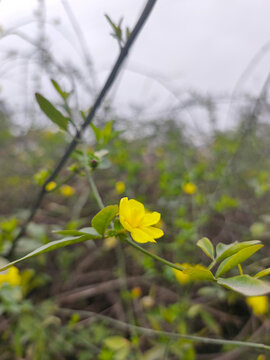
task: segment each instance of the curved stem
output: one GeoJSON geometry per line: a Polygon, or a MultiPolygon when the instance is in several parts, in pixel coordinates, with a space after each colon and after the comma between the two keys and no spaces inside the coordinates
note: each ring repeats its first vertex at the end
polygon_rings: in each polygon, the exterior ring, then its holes
{"type": "Polygon", "coordinates": [[[156,260],[160,262],[177,270],[183,271],[184,269],[182,266],[178,265],[175,264],[162,258],[157,255],[154,254],[150,252],[138,245],[129,238],[127,238],[126,241],[132,246],[146,255],[151,257],[156,260]]]}
{"type": "Polygon", "coordinates": [[[173,339],[184,339],[189,340],[200,343],[216,344],[223,345],[228,345],[242,347],[246,347],[264,350],[270,351],[270,346],[260,343],[249,342],[230,340],[217,339],[205,337],[189,335],[185,335],[166,331],[161,331],[129,324],[103,315],[88,311],[74,310],[70,309],[60,308],[59,310],[64,313],[68,314],[72,314],[74,311],[82,316],[88,316],[86,317],[92,316],[98,319],[106,321],[117,327],[121,329],[130,329],[136,330],[140,333],[150,336],[166,336],[173,339]]]}

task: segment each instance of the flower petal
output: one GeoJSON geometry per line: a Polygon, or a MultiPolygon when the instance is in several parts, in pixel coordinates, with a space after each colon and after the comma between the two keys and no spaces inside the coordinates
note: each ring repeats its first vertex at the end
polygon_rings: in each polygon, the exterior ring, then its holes
{"type": "Polygon", "coordinates": [[[144,205],[141,203],[133,199],[132,198],[129,202],[128,206],[129,208],[129,213],[126,219],[132,228],[138,227],[138,226],[141,222],[143,217],[145,216],[145,212],[144,205]]]}
{"type": "Polygon", "coordinates": [[[120,214],[119,219],[121,224],[127,231],[131,232],[132,230],[132,228],[126,220],[125,217],[124,217],[121,215],[120,214]]]}
{"type": "Polygon", "coordinates": [[[119,209],[120,216],[121,215],[125,215],[125,217],[128,212],[129,214],[129,202],[128,197],[125,197],[120,200],[119,209]]]}
{"type": "Polygon", "coordinates": [[[145,214],[145,215],[142,221],[142,226],[148,226],[156,224],[160,221],[160,217],[161,217],[160,213],[156,212],[151,212],[153,213],[149,213],[145,214]]]}
{"type": "Polygon", "coordinates": [[[164,232],[160,229],[155,227],[149,226],[147,227],[142,227],[141,230],[145,233],[151,237],[155,239],[155,238],[159,238],[163,236],[164,234],[164,232]]]}
{"type": "Polygon", "coordinates": [[[135,241],[139,243],[154,242],[155,242],[154,238],[152,237],[142,230],[137,228],[132,230],[131,235],[134,240],[135,241]]]}

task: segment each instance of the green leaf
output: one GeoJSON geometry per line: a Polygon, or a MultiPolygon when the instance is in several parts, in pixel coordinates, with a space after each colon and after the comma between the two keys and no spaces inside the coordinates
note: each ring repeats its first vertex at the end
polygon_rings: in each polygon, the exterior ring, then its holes
{"type": "Polygon", "coordinates": [[[249,246],[239,251],[233,255],[223,261],[219,266],[216,272],[216,277],[218,277],[227,272],[234,267],[243,262],[253,255],[256,252],[264,246],[260,244],[258,245],[249,246]]]}
{"type": "Polygon", "coordinates": [[[24,260],[26,260],[30,258],[59,248],[78,243],[97,238],[100,238],[100,234],[94,233],[96,234],[89,234],[77,237],[69,237],[59,240],[53,241],[45,245],[44,245],[33,251],[21,258],[9,263],[6,265],[0,268],[0,271],[3,271],[12,266],[24,260]]]}
{"type": "Polygon", "coordinates": [[[110,141],[111,137],[112,128],[113,124],[113,121],[109,121],[105,126],[102,132],[103,138],[103,144],[105,145],[110,141]]]}
{"type": "Polygon", "coordinates": [[[97,142],[99,143],[101,139],[102,135],[102,130],[97,127],[92,123],[91,122],[90,126],[94,132],[96,139],[97,142]]]}
{"type": "Polygon", "coordinates": [[[199,265],[185,265],[183,272],[188,275],[189,275],[192,280],[199,280],[214,281],[215,279],[211,271],[204,267],[204,266],[197,264],[199,265]]]}
{"type": "Polygon", "coordinates": [[[259,244],[262,243],[258,240],[253,240],[251,241],[247,241],[239,243],[240,242],[235,242],[232,244],[227,244],[219,243],[216,248],[217,257],[216,261],[218,262],[225,259],[225,258],[229,257],[238,252],[238,251],[250,246],[259,244]]]}
{"type": "Polygon", "coordinates": [[[218,284],[242,294],[245,296],[259,296],[264,295],[270,293],[270,284],[261,280],[252,277],[248,275],[240,275],[226,279],[220,278],[217,280],[218,284]]]}
{"type": "Polygon", "coordinates": [[[60,235],[73,236],[91,235],[95,238],[100,238],[100,236],[96,231],[94,228],[90,227],[86,227],[78,230],[67,230],[55,231],[56,233],[60,235]]]}
{"type": "Polygon", "coordinates": [[[260,278],[266,276],[270,274],[270,268],[266,268],[268,269],[265,269],[257,273],[254,277],[255,278],[260,278]]]}
{"type": "Polygon", "coordinates": [[[59,231],[56,231],[54,232],[60,235],[69,236],[82,236],[83,234],[83,233],[77,230],[63,230],[59,231]]]}
{"type": "Polygon", "coordinates": [[[100,234],[103,236],[110,223],[116,216],[118,212],[118,205],[110,205],[101,210],[92,220],[91,224],[98,232],[100,234]]]}
{"type": "Polygon", "coordinates": [[[51,82],[55,89],[60,95],[64,100],[68,98],[69,95],[70,94],[62,90],[59,84],[53,79],[51,79],[51,82]]]}
{"type": "Polygon", "coordinates": [[[67,118],[58,110],[44,97],[40,94],[36,92],[35,96],[38,103],[41,109],[49,119],[60,127],[61,129],[66,131],[68,126],[69,119],[67,118]]]}
{"type": "Polygon", "coordinates": [[[130,345],[129,341],[125,338],[120,336],[110,336],[112,337],[108,337],[104,340],[104,344],[109,348],[116,351],[124,347],[129,347],[130,345]]]}
{"type": "Polygon", "coordinates": [[[208,238],[204,237],[197,242],[197,246],[201,248],[204,253],[213,260],[214,260],[215,256],[214,252],[214,248],[211,242],[208,238]]]}

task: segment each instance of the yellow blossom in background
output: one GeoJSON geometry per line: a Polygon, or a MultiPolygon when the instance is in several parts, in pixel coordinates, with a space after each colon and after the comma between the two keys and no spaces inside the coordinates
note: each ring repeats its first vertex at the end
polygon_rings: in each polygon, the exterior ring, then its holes
{"type": "Polygon", "coordinates": [[[75,192],[74,188],[72,186],[66,185],[62,185],[60,188],[60,192],[63,196],[68,197],[73,196],[75,192]]]}
{"type": "Polygon", "coordinates": [[[116,237],[109,237],[104,240],[104,245],[103,245],[106,250],[110,250],[116,247],[117,243],[118,242],[116,237]]]}
{"type": "Polygon", "coordinates": [[[141,287],[137,286],[135,287],[131,290],[131,294],[134,299],[135,299],[139,298],[142,294],[142,290],[141,287]]]}
{"type": "Polygon", "coordinates": [[[53,181],[52,181],[48,183],[45,188],[47,192],[54,190],[56,188],[57,184],[53,181]]]}
{"type": "Polygon", "coordinates": [[[121,181],[117,181],[119,182],[116,182],[115,187],[115,189],[118,195],[119,193],[119,195],[122,194],[125,190],[125,183],[121,181]]]}
{"type": "Polygon", "coordinates": [[[130,200],[126,197],[121,199],[119,209],[119,215],[120,221],[122,225],[127,231],[131,233],[132,238],[137,242],[141,243],[152,242],[156,242],[155,239],[163,236],[164,234],[162,230],[158,228],[153,226],[160,222],[160,213],[156,212],[147,213],[143,204],[133,199],[130,200]]]}
{"type": "Polygon", "coordinates": [[[14,266],[13,266],[9,268],[7,272],[0,273],[0,287],[5,283],[9,283],[10,285],[15,286],[20,285],[21,281],[21,277],[19,273],[19,270],[14,266]]]}
{"type": "Polygon", "coordinates": [[[154,306],[155,302],[154,298],[152,296],[148,295],[149,296],[145,296],[141,299],[141,303],[144,308],[148,309],[154,306]]]}
{"type": "Polygon", "coordinates": [[[183,191],[187,194],[189,195],[193,195],[197,190],[197,186],[193,183],[191,182],[189,182],[183,185],[182,186],[183,191]]]}
{"type": "Polygon", "coordinates": [[[256,296],[252,297],[248,297],[246,300],[247,303],[251,308],[254,314],[257,316],[263,315],[267,313],[268,311],[268,297],[266,296],[256,296]]]}
{"type": "MultiPolygon", "coordinates": [[[[189,275],[184,273],[184,272],[173,268],[173,271],[175,276],[177,280],[181,285],[185,285],[191,281],[189,280],[191,280],[189,275]]],[[[189,264],[185,263],[181,264],[177,263],[175,264],[184,267],[190,266],[189,264]]]]}

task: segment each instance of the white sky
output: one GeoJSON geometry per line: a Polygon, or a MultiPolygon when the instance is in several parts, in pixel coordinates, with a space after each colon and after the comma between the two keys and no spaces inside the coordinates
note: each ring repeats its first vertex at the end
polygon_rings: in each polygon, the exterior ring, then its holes
{"type": "MultiPolygon", "coordinates": [[[[123,72],[115,88],[116,92],[114,102],[124,107],[131,105],[150,107],[152,112],[155,108],[155,104],[174,106],[176,99],[161,83],[183,96],[186,90],[196,90],[204,94],[232,93],[239,78],[253,57],[270,39],[270,0],[158,0],[156,5],[147,23],[136,42],[123,72]]],[[[103,13],[109,14],[114,21],[123,16],[125,25],[133,26],[145,3],[141,0],[91,0],[68,0],[83,32],[94,63],[95,70],[100,84],[114,62],[118,52],[117,44],[109,35],[110,29],[103,13]]],[[[11,36],[0,40],[0,86],[2,87],[2,96],[8,97],[8,102],[19,106],[24,97],[26,78],[25,69],[1,61],[7,50],[15,47],[23,52],[29,48],[23,41],[11,36]]],[[[0,25],[5,31],[33,19],[33,12],[37,8],[38,0],[0,0],[0,25]]],[[[46,20],[60,19],[61,23],[58,27],[78,49],[76,37],[66,15],[60,0],[46,0],[46,20]]],[[[50,38],[50,45],[59,60],[68,58],[80,66],[80,59],[69,42],[56,32],[51,26],[47,26],[47,33],[50,38]]],[[[267,53],[242,85],[241,91],[251,91],[258,94],[269,69],[270,54],[267,53]]],[[[32,23],[19,29],[33,38],[36,33],[36,28],[32,23]]],[[[33,94],[28,94],[30,99],[33,94]]]]}

